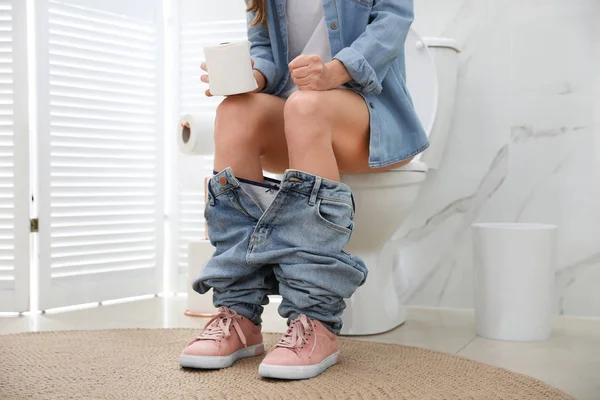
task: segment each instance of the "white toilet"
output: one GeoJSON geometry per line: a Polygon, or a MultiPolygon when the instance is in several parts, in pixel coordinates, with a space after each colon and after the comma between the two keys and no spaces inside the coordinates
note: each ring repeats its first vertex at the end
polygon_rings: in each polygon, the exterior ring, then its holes
{"type": "Polygon", "coordinates": [[[347,308],[344,313],[342,335],[365,335],[385,332],[402,324],[405,320],[394,272],[401,243],[391,240],[415,205],[419,190],[426,177],[427,169],[437,169],[441,162],[448,136],[454,108],[457,79],[458,49],[455,41],[443,38],[422,38],[411,29],[406,44],[407,83],[417,112],[430,140],[430,148],[403,167],[385,172],[342,176],[342,181],[351,187],[356,201],[355,229],[346,250],[362,258],[370,272],[367,281],[347,302],[347,308]]]}
{"type": "MultiPolygon", "coordinates": [[[[347,302],[347,308],[343,314],[344,324],[341,334],[352,335],[363,335],[381,333],[392,329],[404,323],[404,314],[393,272],[401,243],[391,241],[392,236],[397,232],[415,204],[421,185],[425,179],[427,170],[439,167],[445,147],[453,112],[456,91],[458,52],[455,41],[443,38],[421,38],[411,29],[406,42],[406,61],[408,86],[417,112],[430,140],[430,148],[403,167],[385,172],[342,176],[342,181],[351,186],[356,201],[355,228],[346,250],[362,258],[369,269],[368,279],[347,302]]],[[[204,155],[212,155],[214,151],[212,135],[201,135],[208,140],[201,147],[204,155]]],[[[204,130],[212,132],[213,119],[206,119],[204,130]]],[[[209,303],[204,312],[214,312],[209,303]]],[[[204,261],[198,259],[196,265],[204,261]]],[[[269,174],[277,178],[281,176],[269,174]]]]}

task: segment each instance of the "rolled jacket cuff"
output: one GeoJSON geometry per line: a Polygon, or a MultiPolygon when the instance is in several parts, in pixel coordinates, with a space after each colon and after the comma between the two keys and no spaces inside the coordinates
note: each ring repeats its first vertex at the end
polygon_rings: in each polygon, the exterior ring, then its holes
{"type": "Polygon", "coordinates": [[[351,47],[345,47],[333,57],[341,62],[342,62],[353,79],[353,81],[349,82],[348,86],[365,94],[372,93],[379,94],[382,90],[382,85],[380,84],[375,71],[361,53],[351,47]]]}
{"type": "Polygon", "coordinates": [[[254,58],[254,69],[262,73],[266,80],[266,85],[262,92],[268,93],[272,92],[274,86],[276,82],[277,74],[277,69],[274,63],[270,61],[260,58],[254,58]]]}

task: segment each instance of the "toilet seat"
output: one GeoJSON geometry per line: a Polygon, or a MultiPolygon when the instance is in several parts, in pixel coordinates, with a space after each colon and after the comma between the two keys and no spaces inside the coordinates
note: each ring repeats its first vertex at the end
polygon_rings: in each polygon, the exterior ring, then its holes
{"type": "Polygon", "coordinates": [[[424,173],[428,171],[428,167],[427,167],[426,163],[416,160],[414,160],[400,167],[392,169],[385,171],[386,172],[420,172],[424,173]]]}

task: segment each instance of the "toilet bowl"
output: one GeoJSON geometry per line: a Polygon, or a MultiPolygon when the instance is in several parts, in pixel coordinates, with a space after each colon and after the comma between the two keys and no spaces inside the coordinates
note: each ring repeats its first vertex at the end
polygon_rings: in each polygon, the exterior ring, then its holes
{"type": "Polygon", "coordinates": [[[352,298],[346,301],[347,307],[343,316],[342,335],[364,335],[380,333],[391,330],[405,322],[404,314],[400,299],[401,283],[395,270],[398,266],[398,256],[401,243],[391,239],[416,205],[419,192],[428,170],[439,168],[447,141],[454,105],[456,89],[458,53],[456,42],[445,38],[422,38],[412,29],[406,41],[407,84],[417,113],[430,140],[430,148],[402,167],[384,172],[349,175],[342,175],[341,180],[351,187],[356,202],[355,229],[345,250],[360,257],[369,269],[369,275],[365,284],[356,291],[352,298]]]}

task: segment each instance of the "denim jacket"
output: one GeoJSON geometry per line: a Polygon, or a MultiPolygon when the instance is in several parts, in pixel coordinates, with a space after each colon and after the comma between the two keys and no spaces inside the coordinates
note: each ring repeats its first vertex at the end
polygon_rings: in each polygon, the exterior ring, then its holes
{"type": "MultiPolygon", "coordinates": [[[[413,19],[413,0],[323,0],[323,10],[327,26],[332,56],[344,64],[353,80],[345,84],[364,98],[370,112],[370,148],[369,165],[373,168],[387,166],[414,156],[426,149],[428,145],[428,138],[416,114],[406,83],[404,44],[413,19]]],[[[255,68],[265,76],[267,84],[263,92],[275,95],[281,94],[289,76],[288,61],[288,45],[286,15],[286,0],[267,0],[268,12],[267,25],[248,26],[248,37],[251,44],[251,55],[255,62],[255,68]]],[[[248,22],[254,19],[254,13],[248,13],[248,22]]]]}

